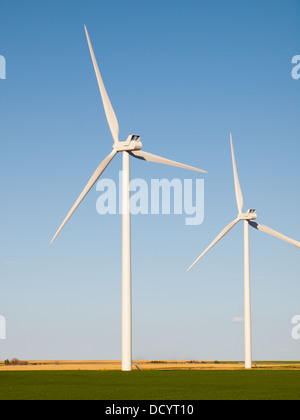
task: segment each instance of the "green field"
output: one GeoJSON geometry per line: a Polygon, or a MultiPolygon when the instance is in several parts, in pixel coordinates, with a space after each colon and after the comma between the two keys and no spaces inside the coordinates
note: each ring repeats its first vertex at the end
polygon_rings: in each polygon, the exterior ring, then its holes
{"type": "Polygon", "coordinates": [[[214,400],[250,400],[300,400],[300,371],[274,371],[141,371],[126,372],[114,371],[40,371],[18,372],[0,372],[0,400],[6,400],[214,400]]]}

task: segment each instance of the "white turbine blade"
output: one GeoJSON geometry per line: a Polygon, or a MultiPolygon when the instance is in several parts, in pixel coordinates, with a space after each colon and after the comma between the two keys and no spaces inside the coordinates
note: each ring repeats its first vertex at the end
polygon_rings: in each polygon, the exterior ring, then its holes
{"type": "Polygon", "coordinates": [[[85,25],[85,30],[88,43],[96,75],[101,95],[107,119],[114,142],[117,143],[119,142],[119,127],[117,119],[114,111],[106,91],[97,63],[91,43],[88,32],[85,25]]]}
{"type": "Polygon", "coordinates": [[[183,164],[164,158],[151,154],[142,150],[138,151],[129,152],[132,156],[142,160],[151,161],[151,162],[160,163],[172,166],[174,166],[186,169],[204,173],[208,173],[206,171],[199,169],[183,164]]]}
{"type": "Polygon", "coordinates": [[[200,256],[199,258],[195,260],[195,262],[191,265],[187,271],[188,271],[201,259],[224,237],[240,220],[241,219],[236,219],[225,228],[212,243],[200,256]]]}
{"type": "Polygon", "coordinates": [[[114,150],[102,161],[102,162],[98,167],[91,178],[83,191],[77,200],[65,219],[61,225],[59,229],[53,238],[51,242],[51,244],[52,244],[65,225],[88,193],[97,181],[101,175],[107,167],[116,154],[118,152],[114,150]]]}
{"type": "Polygon", "coordinates": [[[235,187],[236,197],[238,209],[240,214],[243,212],[243,198],[239,180],[238,175],[235,157],[233,145],[232,136],[230,133],[231,146],[232,154],[233,165],[234,175],[235,187]]]}
{"type": "Polygon", "coordinates": [[[288,237],[281,234],[272,229],[262,225],[257,224],[259,223],[249,221],[249,224],[254,228],[260,231],[264,232],[277,238],[287,242],[299,248],[300,248],[300,242],[294,240],[289,238],[288,237]]]}

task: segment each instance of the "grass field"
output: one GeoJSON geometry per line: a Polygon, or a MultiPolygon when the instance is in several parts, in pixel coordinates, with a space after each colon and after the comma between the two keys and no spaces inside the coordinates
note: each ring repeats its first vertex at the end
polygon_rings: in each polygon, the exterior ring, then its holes
{"type": "Polygon", "coordinates": [[[7,400],[300,400],[300,371],[238,371],[134,371],[130,372],[110,371],[83,371],[22,371],[0,372],[0,400],[7,400]]]}

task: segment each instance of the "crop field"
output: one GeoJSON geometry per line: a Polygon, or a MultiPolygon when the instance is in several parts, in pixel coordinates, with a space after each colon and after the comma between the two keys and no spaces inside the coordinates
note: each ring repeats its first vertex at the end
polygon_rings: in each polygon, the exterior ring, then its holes
{"type": "Polygon", "coordinates": [[[47,370],[36,370],[32,371],[0,371],[0,400],[7,400],[145,400],[245,400],[300,400],[300,370],[255,370],[251,371],[237,370],[151,370],[123,372],[113,370],[107,371],[85,370],[47,370]]]}

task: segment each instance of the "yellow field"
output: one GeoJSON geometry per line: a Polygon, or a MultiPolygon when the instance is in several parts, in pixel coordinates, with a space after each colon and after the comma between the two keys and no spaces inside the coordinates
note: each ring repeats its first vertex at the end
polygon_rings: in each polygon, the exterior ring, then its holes
{"type": "MultiPolygon", "coordinates": [[[[56,370],[91,370],[95,371],[99,370],[103,371],[108,370],[121,370],[121,361],[54,361],[28,361],[27,364],[21,365],[4,365],[4,362],[0,362],[0,371],[26,371],[41,370],[45,371],[56,370]]],[[[235,362],[185,361],[143,361],[135,361],[132,368],[135,370],[217,370],[244,370],[244,364],[235,362]]],[[[258,362],[253,365],[254,369],[291,370],[300,370],[300,362],[258,362]]]]}

